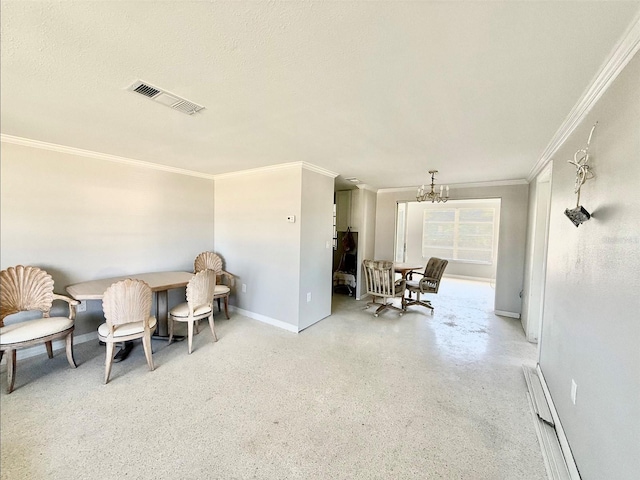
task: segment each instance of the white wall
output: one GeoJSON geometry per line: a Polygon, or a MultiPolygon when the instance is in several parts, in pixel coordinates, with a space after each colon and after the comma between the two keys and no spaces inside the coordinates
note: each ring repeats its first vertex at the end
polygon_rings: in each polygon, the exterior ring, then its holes
{"type": "MultiPolygon", "coordinates": [[[[520,294],[523,284],[524,263],[526,236],[528,188],[526,184],[519,185],[458,188],[451,186],[450,197],[457,199],[470,199],[501,198],[501,214],[499,232],[499,244],[496,277],[495,310],[519,316],[521,309],[521,301],[520,294]]],[[[378,191],[377,204],[375,246],[375,258],[393,260],[396,206],[398,201],[415,201],[415,190],[378,191]]]]}
{"type": "MultiPolygon", "coordinates": [[[[31,147],[1,142],[0,256],[2,269],[18,264],[40,266],[53,276],[56,292],[65,294],[64,286],[78,282],[127,274],[169,270],[192,270],[194,257],[199,253],[213,248],[213,180],[31,147]]],[[[93,301],[88,304],[88,311],[77,315],[76,336],[93,330],[102,319],[101,302],[93,301]]]]}
{"type": "Polygon", "coordinates": [[[635,479],[640,471],[640,219],[640,55],[636,55],[554,157],[546,287],[539,362],[583,480],[612,479],[635,479]],[[575,207],[576,197],[573,191],[575,168],[567,163],[578,149],[585,148],[591,126],[599,121],[591,143],[592,165],[596,177],[583,185],[580,202],[592,215],[592,219],[577,228],[563,214],[565,208],[575,207]],[[570,401],[571,379],[577,382],[577,400],[575,405],[570,401]]]}
{"type": "Polygon", "coordinates": [[[300,284],[299,299],[300,307],[298,329],[302,330],[331,314],[333,235],[333,197],[334,181],[331,177],[306,169],[302,169],[302,205],[300,219],[301,230],[300,247],[300,284]],[[307,293],[311,293],[311,301],[307,303],[307,293]]]}
{"type": "Polygon", "coordinates": [[[332,239],[333,178],[304,173],[301,164],[220,176],[215,181],[215,250],[225,259],[225,268],[236,276],[236,286],[232,301],[233,305],[249,316],[296,332],[330,313],[332,250],[324,247],[332,239]],[[312,294],[312,305],[302,305],[309,290],[312,294]],[[296,215],[295,223],[286,222],[289,215],[296,215]],[[300,322],[300,314],[305,314],[305,321],[300,322]],[[302,259],[303,254],[317,257],[302,259]],[[242,284],[246,285],[247,291],[242,293],[242,284]],[[303,194],[303,186],[309,191],[303,194]]]}
{"type": "Polygon", "coordinates": [[[236,276],[236,287],[232,302],[236,307],[288,325],[290,329],[297,331],[300,293],[299,277],[300,263],[301,167],[293,167],[256,171],[243,174],[224,176],[215,179],[215,239],[216,251],[225,259],[225,269],[236,276]],[[295,215],[298,220],[294,223],[287,223],[288,215],[295,215]],[[246,284],[246,292],[242,293],[242,284],[246,284]]]}

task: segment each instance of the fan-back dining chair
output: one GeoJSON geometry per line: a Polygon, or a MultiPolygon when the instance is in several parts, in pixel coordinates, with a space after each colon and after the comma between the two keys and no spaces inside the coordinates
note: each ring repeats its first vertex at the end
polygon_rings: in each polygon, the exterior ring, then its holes
{"type": "Polygon", "coordinates": [[[143,344],[145,356],[150,370],[154,370],[152,355],[151,336],[156,326],[156,318],[151,315],[152,299],[152,291],[149,285],[144,281],[135,279],[125,279],[111,285],[105,292],[103,296],[103,309],[106,322],[98,326],[98,338],[106,344],[106,358],[104,384],[108,383],[113,361],[115,343],[123,342],[141,338],[143,344]]]}
{"type": "Polygon", "coordinates": [[[406,310],[406,306],[417,305],[429,308],[433,314],[434,308],[429,300],[422,300],[420,295],[426,293],[437,294],[445,268],[448,264],[448,260],[431,257],[428,262],[423,273],[415,272],[410,272],[407,277],[406,288],[409,293],[409,297],[403,297],[403,306],[406,310]],[[419,275],[421,278],[414,280],[412,275],[419,275]],[[411,296],[414,292],[417,295],[415,301],[411,296]]]}
{"type": "Polygon", "coordinates": [[[199,272],[194,275],[189,282],[186,288],[186,298],[187,302],[178,305],[172,308],[169,313],[169,344],[173,341],[174,321],[187,322],[188,326],[188,351],[191,355],[194,328],[194,324],[201,319],[208,318],[210,328],[215,342],[217,338],[215,331],[213,313],[213,301],[216,284],[216,275],[214,271],[208,269],[199,272]]]}
{"type": "Polygon", "coordinates": [[[14,267],[10,267],[0,272],[0,360],[6,350],[8,354],[7,363],[8,386],[6,392],[11,393],[14,389],[16,366],[16,350],[44,343],[46,347],[49,358],[53,358],[53,351],[52,340],[65,338],[67,361],[72,368],[76,368],[73,352],[73,335],[77,301],[63,295],[54,294],[54,282],[51,276],[45,271],[37,267],[19,265],[14,267]],[[41,318],[19,321],[5,325],[4,321],[7,316],[17,313],[38,310],[41,314],[41,318]],[[69,310],[68,317],[51,317],[50,312],[54,300],[61,300],[67,302],[69,310]]]}
{"type": "Polygon", "coordinates": [[[405,288],[405,279],[395,280],[395,274],[393,262],[381,260],[364,260],[363,263],[367,293],[373,296],[373,301],[368,303],[366,307],[373,306],[378,306],[374,313],[374,317],[378,317],[379,313],[388,308],[398,310],[401,316],[404,312],[404,308],[400,308],[387,301],[403,296],[405,288]],[[376,302],[377,297],[382,299],[382,305],[376,302]]]}
{"type": "Polygon", "coordinates": [[[226,318],[229,319],[228,304],[231,288],[234,284],[234,276],[228,272],[224,271],[221,257],[213,252],[201,252],[196,258],[194,262],[194,272],[197,273],[204,270],[209,269],[214,271],[216,275],[216,284],[214,298],[217,302],[219,311],[221,311],[220,306],[220,299],[224,299],[224,306],[226,318]]]}

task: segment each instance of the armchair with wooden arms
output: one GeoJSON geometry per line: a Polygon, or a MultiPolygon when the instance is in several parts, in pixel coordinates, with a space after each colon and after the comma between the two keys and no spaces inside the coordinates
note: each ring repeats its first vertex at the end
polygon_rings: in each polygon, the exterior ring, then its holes
{"type": "Polygon", "coordinates": [[[404,312],[404,307],[400,308],[391,303],[387,303],[387,299],[393,300],[394,298],[403,297],[405,286],[405,279],[395,280],[395,272],[393,262],[381,260],[364,260],[363,262],[367,292],[373,297],[373,301],[368,303],[366,307],[373,306],[378,306],[373,316],[378,317],[379,313],[388,308],[398,310],[401,316],[404,312]],[[382,298],[382,305],[376,302],[376,298],[382,298]]]}
{"type": "Polygon", "coordinates": [[[406,289],[409,293],[409,297],[403,296],[403,308],[413,305],[420,305],[430,309],[432,314],[434,309],[429,300],[421,300],[421,294],[429,293],[437,294],[440,286],[441,279],[445,269],[448,264],[448,260],[432,257],[427,264],[424,273],[412,272],[407,276],[406,289]],[[418,279],[413,280],[413,275],[422,276],[418,279]],[[415,301],[411,296],[414,292],[417,295],[415,301]]]}
{"type": "Polygon", "coordinates": [[[0,271],[0,360],[7,351],[7,373],[8,379],[7,392],[11,393],[14,389],[16,365],[16,350],[44,343],[46,347],[49,358],[53,358],[52,340],[65,339],[67,361],[72,368],[76,368],[73,352],[73,336],[76,307],[80,302],[63,295],[54,294],[54,281],[46,271],[36,267],[19,265],[0,271]],[[4,324],[5,317],[19,312],[40,311],[41,318],[4,324]],[[52,305],[54,300],[61,300],[67,303],[69,309],[68,316],[50,316],[52,305]]]}

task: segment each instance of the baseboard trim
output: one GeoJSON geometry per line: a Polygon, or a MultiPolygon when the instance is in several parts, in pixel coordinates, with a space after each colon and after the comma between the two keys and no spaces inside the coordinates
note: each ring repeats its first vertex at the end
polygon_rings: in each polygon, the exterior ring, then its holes
{"type": "Polygon", "coordinates": [[[229,305],[229,309],[249,318],[289,331],[295,333],[299,333],[298,327],[293,325],[270,317],[249,311],[240,308],[235,306],[229,305]]]}
{"type": "Polygon", "coordinates": [[[478,277],[464,275],[452,274],[444,274],[443,277],[445,278],[449,278],[466,280],[482,282],[490,283],[494,281],[492,278],[478,277]]]}
{"type": "MultiPolygon", "coordinates": [[[[16,351],[16,359],[24,359],[43,354],[46,354],[46,348],[44,344],[28,347],[30,348],[21,349],[16,351]]],[[[91,332],[80,335],[74,335],[74,345],[85,343],[94,340],[98,339],[97,331],[91,332]]],[[[52,344],[54,352],[58,350],[64,350],[66,347],[64,340],[54,340],[52,344]]],[[[6,364],[6,356],[3,355],[2,364],[6,364]]]]}
{"type": "Polygon", "coordinates": [[[539,364],[536,367],[536,372],[541,384],[550,411],[555,425],[555,429],[560,446],[571,480],[581,480],[580,475],[567,438],[563,428],[557,411],[554,404],[547,384],[539,364]]]}
{"type": "Polygon", "coordinates": [[[520,313],[504,311],[500,310],[494,310],[494,313],[499,316],[503,316],[518,319],[521,317],[520,313]]]}

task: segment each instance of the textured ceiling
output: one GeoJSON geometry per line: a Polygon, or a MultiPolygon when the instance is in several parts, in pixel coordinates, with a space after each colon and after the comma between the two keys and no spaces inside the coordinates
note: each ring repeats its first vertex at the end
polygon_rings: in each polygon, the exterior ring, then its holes
{"type": "Polygon", "coordinates": [[[147,2],[16,2],[3,0],[1,8],[1,132],[6,134],[212,174],[217,174],[289,162],[308,162],[378,188],[412,186],[428,181],[427,169],[440,169],[439,182],[452,183],[524,179],[639,11],[640,2],[531,1],[415,2],[378,1],[334,2],[187,2],[183,1],[147,2]],[[126,90],[138,78],[207,107],[190,117],[126,90]]]}

